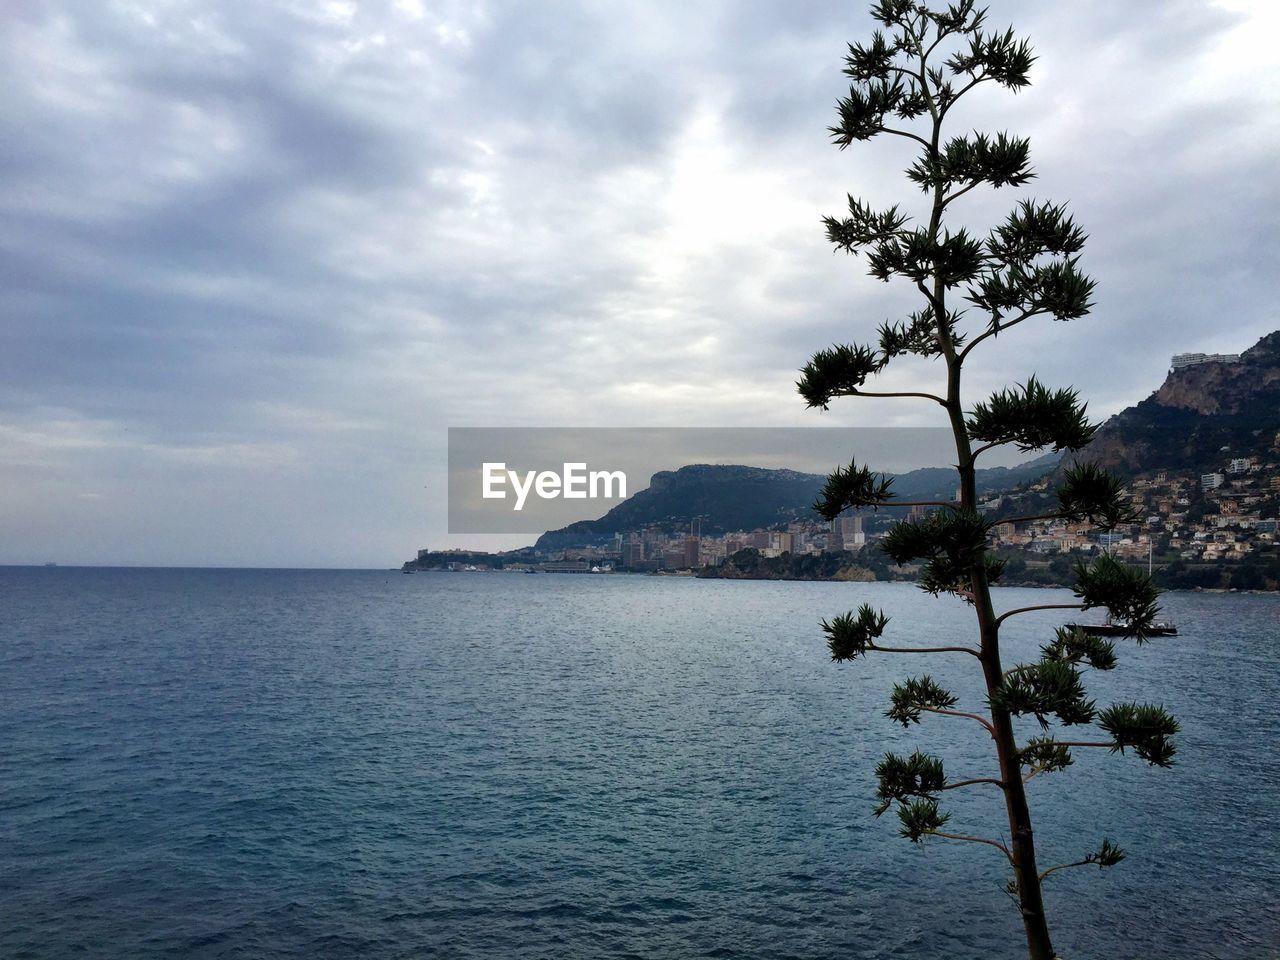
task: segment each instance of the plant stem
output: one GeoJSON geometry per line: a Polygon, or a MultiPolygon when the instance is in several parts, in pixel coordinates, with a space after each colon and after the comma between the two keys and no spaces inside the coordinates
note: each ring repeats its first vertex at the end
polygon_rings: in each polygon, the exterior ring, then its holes
{"type": "MultiPolygon", "coordinates": [[[[996,744],[1012,849],[999,845],[1014,868],[1030,960],[1055,960],[1044,907],[1034,845],[1034,833],[1024,787],[1012,722],[1009,712],[992,705],[988,727],[996,744]]],[[[962,509],[976,510],[977,499],[974,458],[964,418],[961,394],[961,375],[963,356],[957,354],[947,319],[945,277],[935,274],[931,300],[938,326],[938,336],[948,373],[946,405],[957,453],[962,509]]],[[[999,642],[999,622],[993,609],[985,565],[979,564],[972,574],[972,597],[981,636],[981,658],[989,701],[994,703],[1003,678],[999,642]]],[[[928,88],[926,52],[919,50],[919,80],[933,121],[930,154],[933,161],[938,162],[943,119],[928,88]]],[[[934,189],[928,239],[938,246],[945,196],[941,182],[934,189]]]]}

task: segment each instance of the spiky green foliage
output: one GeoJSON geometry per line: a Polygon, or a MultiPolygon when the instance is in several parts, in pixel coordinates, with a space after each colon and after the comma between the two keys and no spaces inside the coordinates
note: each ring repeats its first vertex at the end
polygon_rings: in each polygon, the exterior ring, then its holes
{"type": "MultiPolygon", "coordinates": [[[[1039,879],[1043,880],[1055,872],[1069,868],[1087,866],[1096,866],[1100,869],[1106,869],[1121,863],[1126,857],[1125,852],[1105,837],[1099,848],[1086,855],[1080,860],[1074,862],[1060,864],[1041,873],[1039,879]]],[[[1010,889],[1016,894],[1017,887],[1016,880],[1010,889]]]]}
{"type": "Polygon", "coordinates": [[[899,835],[918,844],[924,837],[940,829],[949,821],[949,815],[940,812],[937,801],[932,799],[920,799],[898,805],[898,813],[900,824],[899,835]]]}
{"type": "MultiPolygon", "coordinates": [[[[884,280],[899,274],[919,283],[941,277],[947,287],[969,282],[969,299],[990,313],[993,331],[1007,314],[1049,314],[1062,321],[1085,315],[1091,306],[1092,281],[1079,272],[1076,257],[1086,237],[1059,205],[1023,201],[984,242],[961,232],[902,229],[908,220],[894,208],[880,214],[850,196],[848,218],[825,218],[829,240],[851,254],[866,246],[872,275],[884,280]]],[[[904,133],[890,126],[892,121],[910,121],[931,111],[940,121],[958,98],[975,84],[993,81],[1015,92],[1027,84],[1033,57],[1029,43],[1009,32],[986,32],[986,12],[967,0],[936,11],[916,2],[881,3],[873,7],[873,15],[891,32],[875,31],[869,43],[849,45],[844,72],[851,82],[848,94],[837,102],[838,121],[829,131],[840,149],[885,132],[904,133]],[[934,67],[918,63],[927,46],[931,51],[948,36],[964,36],[966,44],[934,67]]],[[[1027,140],[1004,132],[992,136],[977,132],[948,139],[922,154],[906,173],[924,191],[943,190],[948,201],[984,183],[995,187],[1023,185],[1033,178],[1027,140]]]]}
{"type": "MultiPolygon", "coordinates": [[[[886,363],[899,356],[910,354],[928,357],[936,357],[942,354],[941,340],[934,312],[930,306],[910,314],[907,321],[895,323],[886,322],[878,329],[881,354],[886,363]]],[[[961,316],[948,311],[947,320],[947,331],[954,344],[962,344],[965,338],[956,327],[961,316]]]]}
{"type": "Polygon", "coordinates": [[[828,476],[820,496],[813,506],[814,511],[827,520],[833,520],[847,510],[868,507],[875,508],[891,500],[894,496],[891,490],[892,478],[873,473],[866,467],[858,467],[856,461],[851,461],[847,468],[838,468],[828,476]]]}
{"type": "Polygon", "coordinates": [[[856,83],[863,83],[888,77],[895,56],[902,48],[898,42],[890,43],[882,31],[876,30],[872,36],[871,42],[867,44],[852,43],[848,45],[848,53],[843,73],[856,83]]]}
{"type": "Polygon", "coordinates": [[[909,758],[888,752],[877,766],[875,772],[879,785],[877,795],[879,802],[874,812],[878,818],[895,802],[907,803],[916,798],[929,798],[946,786],[942,760],[916,750],[909,758]]]}
{"type": "Polygon", "coordinates": [[[1047,660],[1040,663],[1022,666],[1008,674],[990,696],[991,705],[1014,716],[1032,716],[1047,730],[1051,714],[1063,725],[1087,724],[1093,721],[1096,712],[1095,703],[1087,698],[1079,671],[1071,664],[1055,660],[1047,660]]]}
{"type": "Polygon", "coordinates": [[[854,255],[863,247],[884,241],[896,235],[910,218],[900,213],[896,205],[885,211],[877,211],[849,194],[848,199],[849,216],[844,218],[825,217],[823,221],[830,241],[833,245],[854,255]]]}
{"type": "Polygon", "coordinates": [[[975,570],[985,564],[989,524],[973,510],[945,510],[933,512],[923,519],[896,524],[883,539],[882,548],[896,563],[923,562],[918,585],[931,594],[965,591],[975,570]]]}
{"type": "Polygon", "coordinates": [[[1151,704],[1121,703],[1106,709],[1097,717],[1097,725],[1108,732],[1113,738],[1115,751],[1122,752],[1131,747],[1137,755],[1153,766],[1171,767],[1177,749],[1171,739],[1180,729],[1179,723],[1160,706],[1151,704]]]}
{"type": "MultiPolygon", "coordinates": [[[[868,140],[885,130],[887,119],[911,120],[928,111],[929,104],[918,77],[904,76],[895,69],[899,55],[910,52],[911,41],[904,32],[896,32],[892,38],[877,30],[868,44],[849,44],[844,73],[851,81],[848,95],[837,101],[838,122],[829,129],[833,142],[842,150],[854,142],[868,140]]],[[[891,3],[881,5],[879,21],[890,27],[904,27],[907,19],[919,17],[918,11],[891,3]]]]}
{"type": "Polygon", "coordinates": [[[881,612],[864,603],[857,611],[836,616],[831,621],[823,620],[820,627],[827,636],[832,660],[840,662],[852,661],[874,647],[874,641],[882,635],[890,619],[881,612]]]}
{"type": "Polygon", "coordinates": [[[867,140],[884,131],[886,117],[893,116],[903,119],[911,119],[926,110],[923,98],[913,93],[910,86],[897,79],[873,78],[850,87],[849,94],[837,102],[838,122],[829,129],[833,142],[841,149],[847,148],[852,142],[867,140]]]}
{"type": "Polygon", "coordinates": [[[935,240],[925,228],[898,233],[877,243],[866,254],[869,275],[886,282],[898,275],[919,283],[939,277],[948,288],[972,281],[983,267],[983,244],[963,229],[954,232],[946,230],[935,240]]]}
{"type": "Polygon", "coordinates": [[[1015,444],[1023,453],[1051,447],[1054,452],[1080,449],[1089,443],[1098,427],[1087,420],[1086,405],[1080,402],[1076,391],[1071,389],[1049,390],[1032,375],[1019,387],[994,393],[988,402],[976,404],[966,424],[970,439],[989,444],[1015,444]]]}
{"type": "Polygon", "coordinates": [[[913,0],[883,0],[872,5],[871,12],[874,19],[894,31],[892,39],[886,40],[878,30],[870,46],[851,45],[845,73],[856,81],[887,77],[895,55],[900,51],[919,49],[911,40],[924,41],[930,32],[939,39],[958,34],[967,38],[967,45],[944,60],[945,71],[934,68],[926,72],[936,98],[944,108],[959,97],[949,78],[992,80],[1015,92],[1029,84],[1029,72],[1035,60],[1028,41],[1016,39],[1011,31],[992,33],[985,32],[986,10],[976,6],[975,0],[961,0],[937,11],[913,0]]]}
{"type": "Polygon", "coordinates": [[[966,300],[991,314],[993,327],[1000,329],[1000,323],[1008,314],[1019,320],[1031,315],[1047,314],[1058,320],[1065,321],[1079,318],[1090,313],[1095,282],[1079,271],[1078,258],[1065,258],[1037,264],[1014,263],[1006,267],[993,268],[981,275],[968,290],[966,300]]]}
{"type": "Polygon", "coordinates": [[[900,684],[894,686],[891,696],[891,706],[885,715],[906,727],[913,723],[919,723],[923,712],[949,709],[957,703],[956,697],[936,683],[931,677],[923,676],[918,678],[912,677],[900,684]]]}
{"type": "Polygon", "coordinates": [[[1002,224],[993,229],[985,242],[986,270],[968,289],[966,300],[990,313],[992,334],[998,334],[1007,316],[1009,325],[1030,315],[1047,314],[1058,320],[1066,321],[1086,315],[1092,307],[1093,281],[1079,271],[1077,255],[1084,245],[1087,236],[1061,205],[1023,200],[1002,224]]]}
{"type": "Polygon", "coordinates": [[[1065,321],[1085,316],[1092,308],[1093,281],[1079,271],[1077,255],[1084,245],[1087,236],[1061,205],[1023,201],[1008,216],[1005,222],[991,231],[985,243],[986,271],[968,288],[966,300],[991,314],[992,333],[998,333],[1007,317],[1012,322],[1029,315],[1047,314],[1058,320],[1065,321]]]}
{"type": "Polygon", "coordinates": [[[797,383],[798,390],[810,408],[819,408],[826,410],[831,399],[835,397],[855,395],[868,377],[880,371],[885,364],[871,348],[860,345],[836,345],[830,348],[817,352],[801,371],[802,377],[797,383]]]}
{"type": "Polygon", "coordinates": [[[978,132],[971,138],[966,136],[953,138],[941,147],[937,156],[924,154],[907,171],[907,176],[927,193],[940,186],[948,189],[959,186],[972,187],[985,182],[996,188],[1004,186],[1022,186],[1036,176],[1029,167],[1029,140],[1001,133],[992,138],[978,132]]]}
{"type": "Polygon", "coordinates": [[[1050,737],[1031,738],[1018,754],[1019,763],[1037,773],[1061,771],[1072,765],[1073,761],[1069,748],[1050,737]]]}
{"type": "Polygon", "coordinates": [[[987,242],[987,248],[993,262],[1002,266],[1027,265],[1046,255],[1061,256],[1073,256],[1083,249],[1087,236],[1066,212],[1065,206],[1028,200],[1023,200],[1003,223],[993,229],[987,242]]]}
{"type": "Polygon", "coordinates": [[[1091,634],[1077,628],[1063,627],[1056,630],[1055,639],[1050,643],[1041,647],[1042,660],[1072,664],[1086,663],[1095,670],[1108,671],[1115,668],[1117,661],[1114,644],[1105,638],[1091,634]]]}
{"type": "Polygon", "coordinates": [[[1109,868],[1118,864],[1126,858],[1126,851],[1111,843],[1110,839],[1104,838],[1098,851],[1088,854],[1085,858],[1085,863],[1096,865],[1101,869],[1109,868]]]}
{"type": "MultiPolygon", "coordinates": [[[[1029,84],[1029,71],[1035,60],[1028,40],[1016,38],[1011,29],[1003,33],[985,34],[979,29],[971,38],[969,51],[955,55],[946,62],[953,75],[966,74],[972,77],[984,76],[1015,92],[1029,84]]],[[[984,9],[977,16],[979,27],[986,14],[984,9]]],[[[973,3],[956,5],[973,9],[973,3]]]]}
{"type": "Polygon", "coordinates": [[[1119,477],[1091,463],[1075,463],[1065,471],[1063,480],[1056,492],[1064,518],[1073,521],[1087,521],[1106,529],[1112,529],[1121,524],[1135,522],[1140,518],[1125,495],[1123,482],[1119,477]]]}
{"type": "Polygon", "coordinates": [[[1157,603],[1158,591],[1147,574],[1140,569],[1123,564],[1107,554],[1096,559],[1092,565],[1077,564],[1074,592],[1086,609],[1103,608],[1108,611],[1114,623],[1125,628],[1125,635],[1144,643],[1159,612],[1157,603]]]}

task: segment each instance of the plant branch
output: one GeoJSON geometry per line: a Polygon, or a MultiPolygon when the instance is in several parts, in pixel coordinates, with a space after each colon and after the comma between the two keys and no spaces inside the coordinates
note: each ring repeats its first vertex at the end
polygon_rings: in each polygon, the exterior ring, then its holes
{"type": "Polygon", "coordinates": [[[1042,881],[1053,873],[1059,870],[1075,867],[1093,865],[1095,861],[1089,860],[1082,860],[1074,862],[1059,864],[1042,871],[1039,875],[1039,879],[1042,881]]]}
{"type": "Polygon", "coordinates": [[[883,398],[918,398],[931,400],[945,407],[945,400],[933,394],[922,392],[873,392],[860,389],[852,392],[833,393],[832,396],[853,396],[883,398]]]}
{"type": "Polygon", "coordinates": [[[950,109],[970,90],[982,82],[991,78],[985,74],[974,78],[971,82],[954,94],[952,100],[941,109],[940,116],[944,118],[950,109]]]}
{"type": "Polygon", "coordinates": [[[941,715],[965,718],[973,720],[977,722],[983,726],[994,739],[997,735],[994,726],[987,720],[976,714],[939,708],[921,707],[920,709],[924,711],[941,715]]]}
{"type": "Polygon", "coordinates": [[[916,81],[916,74],[912,71],[906,68],[890,64],[887,67],[888,70],[907,77],[913,81],[916,81]]]}
{"type": "Polygon", "coordinates": [[[944,198],[942,204],[944,208],[953,201],[974,189],[982,183],[982,181],[974,181],[967,186],[948,195],[944,198]]]}
{"type": "Polygon", "coordinates": [[[886,646],[875,644],[869,644],[869,649],[881,652],[916,654],[957,653],[965,653],[980,659],[981,654],[978,650],[965,646],[954,646],[919,648],[910,648],[886,646]]]}
{"type": "Polygon", "coordinates": [[[971,785],[980,784],[992,784],[1004,789],[1005,785],[1003,781],[995,778],[973,778],[943,785],[939,790],[949,790],[971,785]]]}
{"type": "Polygon", "coordinates": [[[929,142],[915,133],[887,127],[881,127],[881,132],[907,138],[916,141],[927,148],[930,146],[929,142]]]}
{"type": "Polygon", "coordinates": [[[935,316],[941,315],[938,311],[938,304],[932,292],[921,282],[917,280],[916,285],[921,293],[929,302],[935,311],[935,316]]]}
{"type": "Polygon", "coordinates": [[[1014,862],[1012,855],[1008,848],[1003,844],[997,841],[986,838],[955,834],[935,830],[925,831],[930,835],[955,840],[985,844],[994,847],[1002,852],[1012,865],[1014,862]]]}
{"type": "Polygon", "coordinates": [[[1105,742],[1083,741],[1055,741],[1055,744],[1066,747],[1093,747],[1114,749],[1116,745],[1115,741],[1105,742]]]}
{"type": "Polygon", "coordinates": [[[927,59],[940,44],[945,39],[950,35],[950,30],[942,33],[925,49],[921,55],[921,65],[923,67],[927,59]]]}
{"type": "Polygon", "coordinates": [[[1066,609],[1082,610],[1086,607],[1082,604],[1044,604],[1012,609],[997,617],[995,623],[997,627],[1006,619],[1012,616],[1024,613],[1043,610],[1066,609]]]}
{"type": "Polygon", "coordinates": [[[1002,324],[994,320],[992,327],[976,337],[962,350],[960,357],[962,361],[975,347],[986,339],[995,335],[1035,315],[1046,312],[1040,309],[1033,308],[1025,311],[1014,319],[1002,324]]]}
{"type": "Polygon", "coordinates": [[[942,42],[958,31],[948,28],[941,31],[935,39],[922,54],[922,65],[927,59],[942,42]]]}

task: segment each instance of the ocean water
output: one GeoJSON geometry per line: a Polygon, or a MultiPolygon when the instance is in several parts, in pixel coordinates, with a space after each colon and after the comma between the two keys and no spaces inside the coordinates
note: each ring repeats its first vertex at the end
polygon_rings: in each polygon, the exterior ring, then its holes
{"type": "MultiPolygon", "coordinates": [[[[982,706],[975,666],[967,657],[882,656],[846,666],[829,663],[816,620],[869,601],[893,616],[887,639],[947,644],[971,637],[969,609],[906,585],[736,582],[646,577],[357,572],[7,568],[0,583],[0,958],[395,958],[1019,958],[1024,948],[1001,857],[987,847],[937,840],[918,848],[896,837],[893,816],[872,817],[873,766],[884,750],[923,746],[943,755],[954,778],[994,773],[981,730],[969,721],[936,717],[906,732],[882,716],[893,680],[928,669],[974,707],[982,706]]],[[[1117,869],[1062,871],[1047,883],[1056,946],[1065,958],[1260,958],[1280,955],[1280,597],[1173,594],[1165,602],[1183,634],[1138,648],[1123,642],[1120,670],[1088,678],[1098,702],[1135,697],[1162,702],[1182,720],[1180,765],[1166,771],[1102,751],[1080,751],[1070,772],[1035,779],[1029,791],[1043,863],[1076,859],[1107,836],[1130,853],[1117,869]]],[[[954,829],[1001,838],[1003,812],[991,787],[948,793],[954,829]]],[[[1008,622],[1008,662],[1031,655],[1057,619],[1040,613],[1008,622]]],[[[1063,591],[999,590],[1001,608],[1064,598],[1063,591]]]]}

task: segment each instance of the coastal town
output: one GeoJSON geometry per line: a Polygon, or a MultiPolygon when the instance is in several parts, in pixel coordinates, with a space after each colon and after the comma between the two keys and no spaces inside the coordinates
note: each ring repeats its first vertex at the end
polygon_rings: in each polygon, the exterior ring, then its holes
{"type": "MultiPolygon", "coordinates": [[[[1280,563],[1277,543],[1280,508],[1280,456],[1227,458],[1218,470],[1200,474],[1163,470],[1133,478],[1126,489],[1137,521],[1106,531],[1089,524],[1050,519],[1020,519],[1029,513],[1042,514],[1036,503],[1052,504],[1053,475],[979,503],[979,509],[991,519],[991,547],[1019,571],[1065,570],[1066,563],[1101,552],[1184,575],[1200,571],[1198,585],[1213,585],[1223,569],[1248,571],[1237,585],[1252,588],[1264,587],[1268,572],[1280,563]]],[[[833,521],[797,520],[767,528],[707,535],[695,523],[680,531],[656,526],[614,534],[612,542],[561,549],[541,555],[526,551],[483,556],[467,551],[420,551],[412,569],[461,571],[500,568],[512,571],[575,573],[642,572],[701,572],[711,575],[739,556],[777,561],[828,556],[841,557],[884,578],[909,579],[915,570],[890,565],[870,549],[896,521],[922,519],[928,508],[916,507],[847,513],[833,521]]],[[[768,566],[778,578],[787,578],[785,561],[768,566]]]]}
{"type": "MultiPolygon", "coordinates": [[[[1087,525],[1043,520],[1026,523],[1000,522],[992,530],[996,546],[1021,547],[1039,554],[1083,552],[1105,549],[1122,558],[1198,561],[1242,560],[1258,552],[1274,551],[1277,538],[1277,503],[1280,499],[1280,464],[1251,458],[1232,458],[1218,471],[1197,475],[1182,475],[1164,470],[1133,480],[1128,487],[1133,508],[1142,521],[1105,533],[1087,525]]],[[[1032,486],[1034,492],[1049,492],[1047,480],[1032,486]]]]}
{"type": "MultiPolygon", "coordinates": [[[[1169,379],[1148,401],[1113,418],[1098,434],[1106,439],[1081,453],[1085,461],[1119,466],[1132,520],[1109,530],[1060,518],[1055,491],[1074,455],[1043,463],[1043,469],[981,493],[977,506],[988,522],[991,549],[1004,564],[1003,583],[1068,585],[1075,563],[1102,552],[1150,570],[1163,588],[1280,590],[1280,431],[1268,416],[1270,385],[1280,379],[1280,331],[1242,354],[1183,353],[1171,357],[1169,379]],[[1210,415],[1236,424],[1232,433],[1197,432],[1210,415]],[[1181,462],[1170,452],[1143,462],[1143,450],[1185,448],[1181,462]]],[[[588,534],[568,543],[549,532],[535,546],[497,554],[460,550],[420,550],[404,572],[493,570],[563,573],[647,573],[759,579],[914,579],[916,568],[891,564],[877,543],[896,522],[922,520],[934,506],[911,505],[911,497],[900,497],[901,505],[847,512],[830,522],[820,520],[803,500],[765,512],[769,519],[750,529],[730,530],[710,516],[688,517],[685,497],[673,497],[658,508],[602,528],[615,514],[595,522],[588,534]]],[[[711,482],[707,471],[766,474],[755,468],[688,467],[667,476],[673,480],[689,474],[689,482],[711,482]]],[[[729,505],[748,488],[725,486],[710,502],[729,505]]],[[[937,499],[953,496],[943,487],[937,499]]]]}

